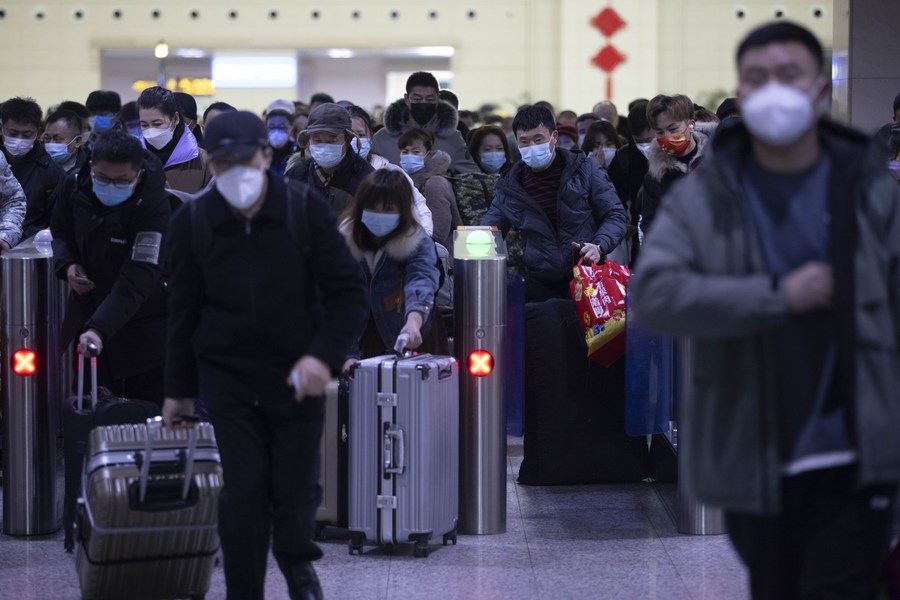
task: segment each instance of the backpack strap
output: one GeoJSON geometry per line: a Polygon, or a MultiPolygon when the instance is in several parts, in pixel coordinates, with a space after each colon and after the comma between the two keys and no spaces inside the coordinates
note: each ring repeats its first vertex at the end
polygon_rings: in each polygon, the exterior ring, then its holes
{"type": "Polygon", "coordinates": [[[299,190],[292,190],[292,178],[285,178],[286,196],[286,229],[293,244],[300,249],[304,259],[309,260],[312,251],[308,221],[308,186],[301,185],[299,190]],[[299,210],[302,214],[302,218],[297,219],[295,213],[299,210]]]}
{"type": "Polygon", "coordinates": [[[213,240],[213,232],[202,210],[199,199],[195,197],[187,202],[190,212],[191,219],[192,249],[193,253],[201,265],[205,262],[210,252],[213,240]]]}

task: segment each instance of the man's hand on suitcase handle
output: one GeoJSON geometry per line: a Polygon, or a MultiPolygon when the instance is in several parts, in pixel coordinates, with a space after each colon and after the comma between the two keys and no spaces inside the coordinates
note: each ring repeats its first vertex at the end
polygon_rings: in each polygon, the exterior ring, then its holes
{"type": "Polygon", "coordinates": [[[98,332],[92,329],[87,329],[79,338],[80,352],[86,356],[97,356],[102,352],[103,346],[102,340],[98,332]]]}
{"type": "Polygon", "coordinates": [[[294,398],[301,403],[306,396],[319,396],[324,395],[326,386],[331,378],[330,368],[323,362],[314,356],[306,355],[297,361],[286,379],[286,384],[294,388],[294,398]]]}
{"type": "Polygon", "coordinates": [[[166,429],[187,429],[193,426],[194,406],[194,398],[189,398],[177,399],[167,397],[163,403],[162,412],[162,416],[166,429]]]}

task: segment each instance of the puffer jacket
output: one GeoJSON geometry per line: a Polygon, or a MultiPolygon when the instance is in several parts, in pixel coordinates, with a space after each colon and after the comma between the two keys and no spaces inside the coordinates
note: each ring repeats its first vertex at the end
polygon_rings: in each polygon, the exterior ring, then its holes
{"type": "Polygon", "coordinates": [[[22,228],[26,211],[26,198],[22,187],[13,174],[4,155],[0,152],[0,240],[4,241],[12,248],[19,242],[22,236],[22,228]]]}
{"type": "Polygon", "coordinates": [[[212,172],[207,152],[199,146],[197,140],[191,132],[184,127],[183,123],[179,123],[176,127],[175,135],[168,145],[161,150],[157,150],[151,146],[145,145],[148,151],[164,163],[164,169],[168,187],[180,191],[190,194],[195,194],[205,189],[212,179],[212,172]]]}
{"type": "Polygon", "coordinates": [[[447,102],[440,101],[437,106],[436,114],[427,125],[421,126],[411,119],[408,107],[402,98],[388,106],[384,114],[384,127],[373,136],[371,152],[383,156],[392,163],[399,165],[400,155],[398,140],[402,134],[411,129],[418,128],[427,130],[435,136],[435,150],[441,150],[451,157],[450,171],[454,173],[476,173],[481,171],[472,158],[460,133],[457,129],[458,115],[457,110],[447,102]]]}
{"type": "Polygon", "coordinates": [[[425,198],[433,219],[433,239],[445,247],[449,251],[451,258],[453,251],[453,231],[459,226],[463,224],[459,212],[452,184],[445,176],[450,164],[450,157],[446,153],[438,151],[427,161],[423,169],[410,175],[415,186],[425,198]]]}
{"type": "Polygon", "coordinates": [[[524,241],[523,260],[528,276],[547,282],[555,282],[571,278],[575,255],[570,244],[590,242],[597,245],[602,254],[608,254],[619,244],[626,231],[626,214],[605,171],[597,161],[584,154],[557,148],[556,152],[564,162],[557,207],[557,227],[555,228],[544,211],[520,184],[520,174],[527,166],[519,160],[497,183],[493,201],[480,225],[499,227],[505,238],[511,228],[518,229],[524,241]]]}
{"type": "Polygon", "coordinates": [[[344,237],[352,255],[357,259],[365,275],[368,291],[372,317],[386,349],[392,349],[410,311],[420,311],[423,315],[422,337],[426,338],[432,326],[434,303],[440,280],[435,245],[422,228],[417,225],[404,235],[389,240],[383,247],[383,251],[376,259],[373,269],[365,256],[373,254],[358,247],[353,239],[354,220],[347,219],[339,227],[344,237]]]}
{"type": "Polygon", "coordinates": [[[641,230],[647,232],[654,219],[661,200],[673,183],[692,171],[700,165],[704,157],[704,152],[706,147],[717,127],[716,123],[696,122],[693,135],[697,145],[696,152],[689,163],[684,163],[677,158],[664,152],[656,142],[651,145],[648,160],[648,169],[643,181],[643,185],[638,193],[637,206],[641,219],[641,230]]]}
{"type": "MultiPolygon", "coordinates": [[[[640,323],[656,332],[692,338],[691,372],[693,392],[681,406],[679,453],[684,462],[678,479],[697,500],[731,510],[767,514],[779,512],[782,480],[776,383],[779,366],[774,359],[779,329],[787,320],[786,291],[766,272],[753,222],[747,215],[741,176],[750,154],[750,136],[742,123],[719,130],[707,151],[703,168],[672,187],[643,246],[641,261],[630,285],[631,304],[640,323]]],[[[838,350],[836,384],[850,402],[847,408],[850,438],[857,445],[859,486],[900,479],[900,272],[900,189],[885,171],[883,147],[855,131],[825,120],[819,122],[819,137],[832,165],[830,180],[832,266],[835,274],[834,326],[838,350]]]]}
{"type": "Polygon", "coordinates": [[[61,193],[66,175],[60,166],[53,161],[41,142],[35,142],[32,150],[22,157],[14,160],[5,157],[15,178],[21,186],[26,196],[26,212],[22,228],[22,239],[28,238],[49,226],[53,209],[61,193]]]}

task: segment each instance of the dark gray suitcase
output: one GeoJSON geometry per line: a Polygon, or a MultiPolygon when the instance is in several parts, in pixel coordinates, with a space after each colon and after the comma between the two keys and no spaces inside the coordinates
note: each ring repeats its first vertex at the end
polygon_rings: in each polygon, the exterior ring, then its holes
{"type": "Polygon", "coordinates": [[[455,543],[459,501],[458,482],[459,447],[458,364],[454,357],[424,354],[405,358],[385,356],[362,360],[353,367],[350,379],[348,520],[351,533],[349,552],[361,554],[366,542],[382,544],[415,543],[415,556],[427,556],[429,542],[434,536],[442,537],[443,543],[455,543]]]}
{"type": "Polygon", "coordinates": [[[349,381],[345,378],[331,381],[326,387],[325,420],[320,450],[320,484],[322,488],[322,499],[316,514],[316,539],[327,539],[330,530],[336,529],[345,531],[347,526],[347,440],[347,428],[349,393],[349,381]]]}
{"type": "Polygon", "coordinates": [[[161,427],[159,419],[150,419],[151,424],[98,427],[91,432],[88,456],[83,474],[83,497],[79,499],[76,515],[77,539],[76,565],[83,599],[128,599],[200,598],[208,591],[219,543],[217,529],[218,498],[222,487],[222,471],[212,425],[200,422],[190,430],[167,431],[161,427]]]}

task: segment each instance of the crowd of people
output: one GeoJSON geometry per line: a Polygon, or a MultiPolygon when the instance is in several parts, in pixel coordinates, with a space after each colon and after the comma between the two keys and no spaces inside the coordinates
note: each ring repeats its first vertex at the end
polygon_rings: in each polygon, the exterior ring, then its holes
{"type": "Polygon", "coordinates": [[[100,383],[117,395],[157,402],[166,419],[195,411],[201,398],[217,430],[226,479],[219,517],[229,597],[260,598],[271,529],[275,556],[295,598],[321,597],[312,562],[322,554],[312,541],[312,521],[320,498],[317,454],[325,384],[359,358],[391,352],[401,336],[409,350],[448,351],[440,308],[456,226],[495,225],[508,241],[511,272],[524,274],[526,302],[568,297],[573,263],[609,259],[635,267],[634,304],[639,318],[655,331],[702,338],[695,348],[695,373],[705,374],[695,402],[686,405],[687,482],[701,499],[726,507],[736,548],[750,568],[754,597],[797,597],[798,584],[815,597],[836,578],[865,588],[873,561],[886,550],[887,510],[848,530],[825,524],[827,514],[861,515],[876,496],[892,503],[900,470],[900,410],[897,400],[900,334],[900,186],[900,95],[893,101],[894,118],[867,147],[866,137],[823,118],[830,92],[817,39],[800,26],[779,22],[748,35],[738,53],[739,93],[711,111],[681,93],[631,101],[624,119],[608,100],[581,114],[542,102],[520,107],[513,117],[458,110],[458,98],[426,71],[409,76],[404,96],[389,105],[378,120],[353,102],[316,94],[306,103],[275,99],[259,116],[216,101],[199,114],[195,98],[153,86],[125,105],[114,91],[93,91],[83,104],[67,99],[44,113],[35,101],[18,96],[0,104],[0,251],[50,226],[56,272],[71,288],[63,329],[65,345],[94,343],[100,350],[100,383]],[[841,555],[861,568],[853,571],[804,570],[802,559],[837,547],[809,532],[811,527],[858,540],[841,555]],[[805,529],[793,526],[811,505],[820,510],[805,529]]]}

